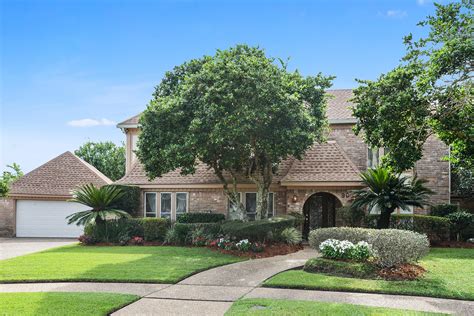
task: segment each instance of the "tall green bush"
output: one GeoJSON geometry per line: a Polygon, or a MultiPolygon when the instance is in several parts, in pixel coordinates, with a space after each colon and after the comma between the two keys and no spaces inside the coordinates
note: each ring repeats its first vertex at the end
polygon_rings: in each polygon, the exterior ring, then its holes
{"type": "Polygon", "coordinates": [[[122,190],[123,194],[118,200],[114,202],[113,207],[117,209],[123,210],[133,216],[138,217],[142,216],[141,205],[141,192],[140,188],[135,186],[117,185],[113,184],[112,186],[118,187],[122,190]]]}
{"type": "Polygon", "coordinates": [[[167,232],[170,228],[171,224],[169,219],[161,218],[145,218],[140,220],[140,222],[143,227],[144,233],[144,237],[145,241],[164,241],[167,232]]]}
{"type": "Polygon", "coordinates": [[[222,224],[222,232],[232,238],[240,240],[243,239],[248,239],[251,241],[265,242],[271,240],[278,239],[284,229],[294,227],[295,222],[295,218],[291,216],[280,217],[274,217],[267,219],[247,222],[237,221],[227,221],[222,224]]]}

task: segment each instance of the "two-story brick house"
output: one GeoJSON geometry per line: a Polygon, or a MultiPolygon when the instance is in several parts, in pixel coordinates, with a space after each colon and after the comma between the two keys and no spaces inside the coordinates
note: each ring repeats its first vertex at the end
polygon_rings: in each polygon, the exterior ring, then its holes
{"type": "MultiPolygon", "coordinates": [[[[292,212],[304,213],[307,221],[306,226],[336,226],[336,209],[350,201],[350,190],[361,187],[359,173],[377,164],[383,153],[382,149],[371,149],[364,143],[363,139],[355,135],[352,129],[356,121],[350,113],[352,90],[328,90],[333,97],[329,99],[327,114],[330,125],[330,131],[327,143],[315,145],[309,149],[302,160],[288,159],[282,162],[270,188],[269,199],[269,214],[284,214],[292,212]]],[[[177,171],[173,171],[153,180],[149,181],[142,166],[134,154],[140,130],[139,114],[117,125],[126,134],[126,175],[117,183],[139,186],[143,192],[143,217],[168,217],[175,219],[177,214],[184,212],[203,211],[210,211],[228,214],[231,206],[223,192],[221,183],[214,173],[203,164],[199,165],[195,174],[183,176],[177,171]]],[[[423,157],[416,165],[413,172],[417,172],[419,177],[429,180],[428,186],[436,193],[430,198],[433,204],[448,203],[450,199],[450,165],[442,158],[449,154],[449,148],[439,140],[433,137],[426,143],[423,157]]],[[[242,203],[251,217],[255,211],[256,201],[256,186],[250,182],[242,181],[238,186],[242,203]]]]}

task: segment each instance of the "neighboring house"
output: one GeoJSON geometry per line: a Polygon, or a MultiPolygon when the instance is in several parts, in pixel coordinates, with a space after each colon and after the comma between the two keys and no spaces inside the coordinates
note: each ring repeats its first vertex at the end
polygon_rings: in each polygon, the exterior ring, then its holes
{"type": "MultiPolygon", "coordinates": [[[[352,98],[352,89],[327,91],[333,96],[328,102],[327,114],[331,129],[327,143],[314,145],[307,152],[302,160],[288,159],[282,162],[270,188],[269,201],[269,213],[274,215],[295,212],[304,213],[306,219],[305,228],[335,226],[337,222],[336,209],[350,201],[351,197],[350,191],[361,186],[359,172],[378,165],[384,149],[370,149],[360,137],[355,136],[352,129],[356,121],[349,108],[352,104],[348,101],[352,98]]],[[[126,133],[126,175],[116,183],[139,186],[143,192],[143,217],[168,217],[174,220],[178,214],[186,212],[210,211],[228,214],[232,207],[223,193],[222,185],[214,173],[203,164],[198,166],[195,174],[183,176],[177,171],[173,171],[153,180],[149,181],[142,166],[136,157],[135,152],[140,129],[139,122],[139,114],[116,125],[126,133]]],[[[449,148],[438,139],[431,137],[426,143],[423,157],[416,165],[414,170],[420,178],[429,180],[428,186],[436,193],[430,198],[433,204],[448,203],[450,199],[450,165],[442,158],[449,154],[449,148]]],[[[242,203],[250,217],[254,216],[256,205],[256,186],[249,181],[242,181],[238,186],[242,203]]]]}
{"type": "Polygon", "coordinates": [[[88,208],[84,205],[66,201],[72,197],[71,191],[80,186],[91,183],[97,186],[110,185],[112,181],[91,165],[75,155],[68,151],[51,160],[23,176],[12,184],[8,200],[4,200],[4,204],[8,206],[8,212],[0,213],[0,221],[5,223],[4,229],[8,231],[10,235],[15,235],[19,237],[77,237],[82,234],[83,227],[79,227],[74,224],[68,225],[65,217],[71,214],[88,208]]]}

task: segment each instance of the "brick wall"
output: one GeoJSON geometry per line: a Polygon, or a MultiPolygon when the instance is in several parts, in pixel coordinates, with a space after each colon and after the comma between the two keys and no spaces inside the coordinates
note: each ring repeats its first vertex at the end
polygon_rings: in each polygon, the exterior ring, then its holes
{"type": "Polygon", "coordinates": [[[14,200],[10,199],[0,199],[0,237],[9,237],[13,236],[15,227],[15,219],[14,204],[14,200]]]}
{"type": "Polygon", "coordinates": [[[449,155],[449,148],[441,141],[432,135],[427,141],[424,147],[422,159],[416,163],[415,170],[420,178],[428,180],[427,186],[436,193],[430,197],[431,204],[449,203],[450,199],[450,166],[449,162],[443,159],[445,157],[449,155]]]}

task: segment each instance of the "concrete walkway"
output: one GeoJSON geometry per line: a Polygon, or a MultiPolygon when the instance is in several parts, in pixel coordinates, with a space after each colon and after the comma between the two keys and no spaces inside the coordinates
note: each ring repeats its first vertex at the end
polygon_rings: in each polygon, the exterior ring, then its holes
{"type": "Polygon", "coordinates": [[[77,243],[77,239],[51,238],[0,238],[0,260],[7,259],[23,255],[45,250],[50,248],[62,246],[70,244],[77,243]]]}

